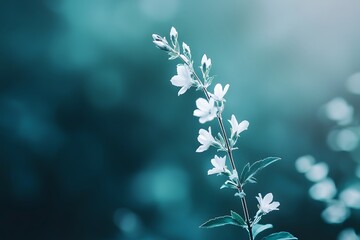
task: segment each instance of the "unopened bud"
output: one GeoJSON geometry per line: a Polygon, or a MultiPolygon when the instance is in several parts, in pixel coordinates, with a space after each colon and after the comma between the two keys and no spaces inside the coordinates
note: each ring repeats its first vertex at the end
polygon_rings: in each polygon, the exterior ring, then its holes
{"type": "Polygon", "coordinates": [[[169,45],[168,44],[161,41],[153,41],[154,44],[160,49],[166,51],[171,51],[171,49],[169,45]]]}
{"type": "Polygon", "coordinates": [[[152,34],[153,40],[156,41],[163,41],[163,39],[160,35],[156,34],[152,34]]]}
{"type": "Polygon", "coordinates": [[[190,48],[187,44],[183,42],[182,47],[183,47],[183,51],[186,57],[187,56],[190,60],[191,58],[191,53],[190,48]]]}
{"type": "Polygon", "coordinates": [[[170,37],[171,41],[174,46],[177,44],[178,33],[174,27],[172,27],[170,33],[170,37]]]}

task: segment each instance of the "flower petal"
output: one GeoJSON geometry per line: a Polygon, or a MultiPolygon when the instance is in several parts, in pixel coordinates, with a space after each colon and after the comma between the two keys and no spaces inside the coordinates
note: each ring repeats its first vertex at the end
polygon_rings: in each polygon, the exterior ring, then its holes
{"type": "Polygon", "coordinates": [[[217,174],[223,172],[219,169],[215,168],[208,170],[208,175],[217,174]]]}
{"type": "Polygon", "coordinates": [[[267,193],[263,199],[263,202],[268,205],[269,204],[272,202],[273,198],[273,194],[272,193],[268,193],[268,195],[267,193]]]}
{"type": "Polygon", "coordinates": [[[184,77],[188,76],[188,74],[189,70],[188,70],[187,66],[183,65],[178,65],[177,68],[177,74],[180,76],[184,77]]]}
{"type": "Polygon", "coordinates": [[[208,142],[207,138],[205,136],[201,135],[199,135],[197,139],[199,142],[199,143],[203,144],[207,144],[208,142]]]}
{"type": "Polygon", "coordinates": [[[179,96],[185,93],[189,88],[188,86],[184,86],[179,90],[178,95],[179,96]]]}
{"type": "Polygon", "coordinates": [[[202,111],[198,109],[196,109],[195,111],[194,109],[193,115],[197,117],[202,117],[207,113],[205,113],[202,111]]]}
{"type": "Polygon", "coordinates": [[[256,196],[256,198],[259,204],[261,205],[262,201],[262,197],[261,193],[257,194],[260,196],[256,196]]]}
{"type": "Polygon", "coordinates": [[[239,134],[244,131],[248,129],[249,123],[247,120],[242,121],[238,126],[237,133],[238,134],[239,134]]]}
{"type": "Polygon", "coordinates": [[[205,122],[209,121],[207,117],[205,116],[199,118],[199,122],[202,124],[207,123],[205,122]]]}
{"type": "Polygon", "coordinates": [[[226,84],[223,91],[223,95],[224,97],[227,92],[229,88],[229,84],[226,84]]]}
{"type": "Polygon", "coordinates": [[[223,94],[221,83],[220,85],[219,83],[215,85],[214,90],[214,95],[218,97],[218,98],[222,98],[222,92],[223,94]]]}
{"type": "Polygon", "coordinates": [[[206,99],[202,98],[198,98],[196,101],[196,105],[199,110],[207,112],[205,111],[208,111],[209,107],[209,103],[206,99]]]}
{"type": "Polygon", "coordinates": [[[272,202],[269,206],[270,209],[273,210],[280,210],[278,208],[280,205],[280,203],[278,202],[272,202]]]}
{"type": "Polygon", "coordinates": [[[219,167],[223,169],[224,168],[226,167],[226,156],[222,157],[217,157],[219,156],[215,155],[215,159],[219,167]]]}
{"type": "Polygon", "coordinates": [[[202,145],[198,147],[196,151],[197,152],[203,152],[207,150],[208,148],[208,146],[202,145]]]}
{"type": "Polygon", "coordinates": [[[176,75],[172,77],[171,80],[170,80],[173,85],[179,87],[183,87],[186,83],[184,78],[178,75],[176,75]]]}

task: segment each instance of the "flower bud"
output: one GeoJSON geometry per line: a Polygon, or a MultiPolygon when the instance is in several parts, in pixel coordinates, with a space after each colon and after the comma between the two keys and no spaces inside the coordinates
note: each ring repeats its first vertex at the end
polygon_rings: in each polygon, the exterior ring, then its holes
{"type": "Polygon", "coordinates": [[[170,38],[173,45],[175,46],[177,42],[178,34],[178,33],[174,27],[172,27],[170,33],[170,38]]]}
{"type": "Polygon", "coordinates": [[[183,47],[183,51],[185,55],[188,59],[191,59],[191,53],[190,48],[187,44],[183,42],[182,47],[183,47]]]}
{"type": "Polygon", "coordinates": [[[163,41],[163,39],[160,35],[156,34],[152,34],[153,40],[156,41],[163,41]]]}
{"type": "Polygon", "coordinates": [[[156,40],[152,42],[160,49],[166,51],[171,51],[171,49],[169,45],[168,44],[161,41],[156,41],[156,40]]]}
{"type": "Polygon", "coordinates": [[[207,58],[206,54],[204,54],[201,61],[202,71],[204,73],[208,72],[210,70],[211,66],[211,59],[209,58],[207,58]]]}

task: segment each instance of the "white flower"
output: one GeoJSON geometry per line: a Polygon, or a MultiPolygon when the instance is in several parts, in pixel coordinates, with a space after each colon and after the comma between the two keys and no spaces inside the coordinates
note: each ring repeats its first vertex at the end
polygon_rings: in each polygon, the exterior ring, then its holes
{"type": "Polygon", "coordinates": [[[214,88],[214,94],[212,94],[212,96],[215,100],[219,101],[223,101],[224,99],[224,97],[227,92],[229,88],[229,84],[226,84],[223,90],[221,83],[220,85],[218,82],[214,88]]]}
{"type": "Polygon", "coordinates": [[[227,168],[226,163],[226,156],[222,157],[218,157],[216,154],[215,156],[212,160],[211,158],[211,162],[214,167],[212,169],[208,170],[208,175],[214,174],[218,174],[226,172],[227,168]]]}
{"type": "Polygon", "coordinates": [[[259,192],[259,196],[256,196],[256,198],[259,203],[258,208],[259,206],[259,211],[264,214],[266,214],[274,210],[279,210],[278,208],[280,204],[279,202],[272,202],[273,200],[273,194],[271,193],[266,194],[264,198],[262,198],[262,196],[259,192]]]}
{"type": "Polygon", "coordinates": [[[237,136],[242,132],[248,129],[249,123],[249,122],[245,120],[240,123],[238,123],[236,117],[233,115],[232,114],[231,120],[228,120],[231,125],[231,137],[232,139],[235,135],[237,136]]]}
{"type": "Polygon", "coordinates": [[[205,129],[200,129],[199,132],[198,140],[202,145],[197,148],[196,152],[203,152],[207,150],[211,145],[216,144],[216,142],[214,138],[211,133],[211,127],[209,127],[207,132],[205,129]]]}
{"type": "Polygon", "coordinates": [[[217,109],[214,105],[214,100],[212,97],[208,102],[207,100],[203,98],[200,98],[196,100],[196,105],[198,109],[194,110],[193,115],[197,117],[199,117],[199,122],[202,123],[213,120],[216,117],[217,109]]]}
{"type": "Polygon", "coordinates": [[[170,81],[174,86],[181,87],[181,88],[178,93],[178,95],[180,95],[186,92],[192,85],[194,81],[191,76],[191,72],[189,68],[185,65],[178,65],[177,68],[177,75],[173,76],[170,81]]]}
{"type": "Polygon", "coordinates": [[[208,59],[205,53],[202,58],[201,63],[203,73],[207,72],[206,71],[210,69],[211,65],[211,60],[209,57],[208,59]]]}

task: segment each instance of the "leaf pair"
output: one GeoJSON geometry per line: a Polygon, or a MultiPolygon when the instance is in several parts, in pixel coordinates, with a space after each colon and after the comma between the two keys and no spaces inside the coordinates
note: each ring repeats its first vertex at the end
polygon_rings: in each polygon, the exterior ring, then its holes
{"type": "MultiPolygon", "coordinates": [[[[282,232],[273,233],[261,239],[264,240],[295,240],[299,239],[295,237],[291,234],[287,232],[282,231],[282,232]]],[[[272,228],[274,226],[271,224],[255,224],[252,229],[254,240],[258,235],[258,234],[264,231],[265,230],[272,228]]]]}
{"type": "Polygon", "coordinates": [[[200,228],[211,228],[218,227],[226,225],[233,225],[242,227],[247,229],[247,225],[242,217],[237,213],[233,211],[231,211],[231,215],[227,215],[214,218],[209,220],[201,225],[200,228]]]}
{"type": "Polygon", "coordinates": [[[281,158],[275,157],[270,157],[263,159],[256,162],[251,165],[248,162],[244,167],[240,176],[240,182],[243,186],[244,185],[247,183],[256,183],[256,180],[255,175],[260,171],[266,167],[280,160],[281,160],[281,158]]]}
{"type": "MultiPolygon", "coordinates": [[[[222,216],[211,219],[206,222],[199,227],[202,228],[212,228],[219,227],[227,225],[232,225],[239,226],[247,230],[248,232],[248,227],[246,223],[242,217],[237,213],[233,211],[231,211],[231,215],[222,216]]],[[[273,233],[261,239],[264,240],[299,240],[291,234],[287,232],[276,232],[278,233],[273,233]]],[[[252,231],[254,239],[258,236],[258,234],[264,231],[265,230],[272,228],[274,226],[271,224],[256,224],[252,227],[252,231]]]]}

